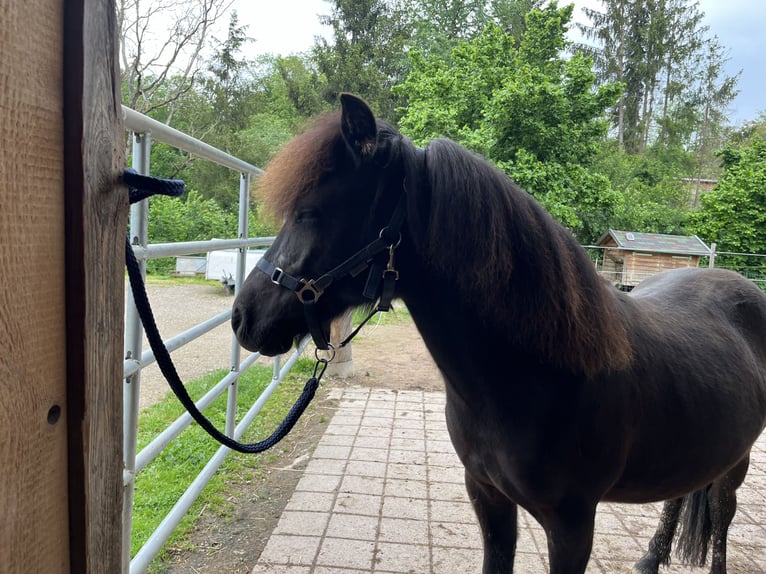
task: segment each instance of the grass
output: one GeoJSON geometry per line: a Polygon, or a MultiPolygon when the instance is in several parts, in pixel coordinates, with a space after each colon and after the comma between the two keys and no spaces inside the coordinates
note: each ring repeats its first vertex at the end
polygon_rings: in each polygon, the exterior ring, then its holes
{"type": "Polygon", "coordinates": [[[147,274],[145,283],[150,284],[168,286],[191,285],[207,285],[221,288],[221,282],[217,280],[207,280],[204,275],[188,276],[182,276],[158,274],[147,274]]]}
{"type": "MultiPolygon", "coordinates": [[[[135,555],[218,448],[218,444],[194,423],[176,439],[149,465],[136,477],[131,544],[131,556],[135,555]]],[[[189,536],[203,510],[210,511],[224,518],[232,511],[229,496],[239,484],[257,479],[264,474],[263,465],[277,458],[278,450],[255,455],[245,455],[231,452],[153,562],[149,572],[165,572],[169,548],[182,549],[190,547],[189,536]]],[[[313,360],[301,359],[273,393],[266,406],[241,439],[245,443],[261,440],[273,432],[302,390],[313,369],[313,360]]],[[[138,450],[142,449],[159,433],[183,413],[183,407],[170,392],[165,398],[142,411],[138,427],[138,450]]],[[[244,373],[240,380],[238,395],[238,421],[272,380],[272,367],[256,364],[244,373]]],[[[382,313],[370,320],[368,326],[405,324],[411,322],[410,314],[401,301],[396,301],[392,312],[382,313]]],[[[181,277],[166,275],[148,275],[147,283],[161,285],[205,285],[220,286],[219,282],[206,280],[202,277],[181,277]]],[[[196,400],[228,373],[222,369],[186,385],[191,396],[196,400]]],[[[225,392],[204,413],[221,430],[225,426],[226,396],[225,392]]],[[[357,326],[370,310],[359,309],[354,312],[353,323],[357,326]]]]}
{"type": "MultiPolygon", "coordinates": [[[[194,423],[175,440],[148,466],[137,476],[135,488],[131,552],[134,556],[217,449],[219,445],[194,423]]],[[[270,451],[257,455],[230,454],[172,535],[165,547],[185,548],[188,544],[188,536],[203,508],[224,516],[232,510],[227,499],[237,482],[255,480],[262,472],[263,461],[273,460],[277,456],[270,451]]],[[[313,369],[313,361],[301,358],[274,392],[265,407],[241,439],[246,442],[261,440],[273,432],[302,390],[313,369]]],[[[165,399],[143,410],[139,420],[138,445],[139,451],[184,411],[174,395],[170,394],[165,399]]],[[[242,375],[239,386],[239,420],[271,381],[273,369],[269,366],[255,365],[242,375]]],[[[225,375],[227,370],[221,370],[186,384],[191,396],[196,400],[225,375]]],[[[226,398],[225,392],[204,412],[219,429],[224,429],[226,398]]],[[[155,560],[149,572],[162,572],[168,550],[163,550],[155,560]]]]}
{"type": "MultiPolygon", "coordinates": [[[[412,319],[408,310],[402,301],[398,299],[393,302],[392,310],[387,312],[383,312],[372,318],[368,323],[369,326],[378,325],[399,325],[411,323],[412,319]]],[[[367,317],[372,308],[368,307],[362,307],[354,310],[352,321],[353,328],[357,326],[367,317]]]]}

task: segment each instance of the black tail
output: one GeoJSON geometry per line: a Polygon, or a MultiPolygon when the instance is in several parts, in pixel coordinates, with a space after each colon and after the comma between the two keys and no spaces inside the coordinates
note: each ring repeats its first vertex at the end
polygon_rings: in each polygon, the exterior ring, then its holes
{"type": "Polygon", "coordinates": [[[676,547],[676,553],[682,562],[689,565],[701,567],[705,565],[707,558],[709,542],[712,534],[712,529],[710,513],[709,495],[710,485],[689,494],[684,497],[680,520],[680,530],[676,547]]]}

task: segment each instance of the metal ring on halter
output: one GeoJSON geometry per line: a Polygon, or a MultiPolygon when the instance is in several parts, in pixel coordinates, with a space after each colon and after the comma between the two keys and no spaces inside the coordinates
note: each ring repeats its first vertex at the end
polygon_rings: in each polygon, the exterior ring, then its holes
{"type": "Polygon", "coordinates": [[[327,344],[329,348],[326,352],[328,353],[328,358],[320,357],[321,349],[315,348],[315,360],[328,363],[333,361],[336,355],[336,349],[332,344],[328,342],[327,344]]]}
{"type": "MultiPolygon", "coordinates": [[[[400,245],[402,238],[401,231],[400,233],[399,231],[397,240],[395,242],[388,246],[389,249],[395,249],[400,245]]],[[[383,228],[382,228],[379,234],[379,238],[382,239],[384,238],[384,233],[388,230],[388,226],[387,226],[383,228]]]]}

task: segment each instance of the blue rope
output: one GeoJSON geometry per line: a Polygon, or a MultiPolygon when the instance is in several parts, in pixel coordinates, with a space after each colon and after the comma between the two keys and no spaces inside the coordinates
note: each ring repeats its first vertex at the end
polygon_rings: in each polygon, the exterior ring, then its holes
{"type": "Polygon", "coordinates": [[[180,197],[184,192],[184,181],[175,179],[164,179],[156,178],[139,174],[135,169],[129,168],[124,170],[123,181],[129,188],[129,198],[130,204],[136,203],[153,195],[164,195],[174,197],[180,197]]]}

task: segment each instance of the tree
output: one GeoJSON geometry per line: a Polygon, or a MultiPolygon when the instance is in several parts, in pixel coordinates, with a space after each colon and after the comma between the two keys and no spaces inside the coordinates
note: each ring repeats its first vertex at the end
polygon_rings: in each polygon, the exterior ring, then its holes
{"type": "Polygon", "coordinates": [[[168,106],[172,108],[179,98],[192,89],[202,70],[202,55],[209,39],[212,27],[232,4],[234,0],[117,0],[117,22],[119,29],[119,47],[124,104],[133,109],[146,113],[168,106]]]}
{"type": "Polygon", "coordinates": [[[594,161],[593,170],[608,177],[613,189],[618,190],[621,198],[607,226],[617,229],[654,233],[687,234],[690,213],[689,191],[681,179],[688,171],[690,164],[690,156],[681,150],[656,144],[644,154],[630,154],[621,149],[614,139],[604,145],[594,161]]]}
{"type": "Polygon", "coordinates": [[[247,121],[247,100],[250,89],[243,75],[248,66],[248,62],[240,57],[242,49],[253,38],[247,37],[247,26],[239,26],[237,11],[232,11],[226,39],[216,48],[207,68],[208,74],[204,82],[206,92],[210,95],[213,109],[218,125],[233,134],[245,126],[247,121]]]}
{"type": "Polygon", "coordinates": [[[619,86],[609,83],[596,88],[590,60],[581,54],[565,59],[562,54],[567,46],[565,34],[572,12],[572,6],[559,9],[555,3],[527,14],[527,28],[520,42],[492,23],[474,40],[457,44],[448,63],[415,52],[411,59],[412,71],[396,92],[409,98],[400,123],[403,130],[421,144],[439,135],[455,139],[489,158],[546,206],[549,211],[584,241],[592,241],[602,233],[619,199],[606,178],[589,169],[607,129],[605,112],[619,97],[619,86]]]}
{"type": "Polygon", "coordinates": [[[719,250],[724,251],[744,253],[766,253],[766,142],[757,137],[747,145],[740,147],[727,146],[720,152],[724,172],[713,191],[701,197],[702,208],[695,216],[696,231],[702,238],[710,242],[716,242],[719,250]]]}
{"type": "Polygon", "coordinates": [[[394,120],[397,107],[391,92],[391,86],[399,82],[403,76],[405,60],[405,43],[409,34],[404,13],[395,5],[384,0],[325,0],[334,6],[330,15],[320,16],[321,22],[333,28],[334,42],[330,43],[324,38],[318,39],[312,50],[312,56],[318,70],[326,79],[324,98],[326,102],[336,106],[340,92],[350,91],[361,95],[383,116],[394,120]]]}
{"type": "Polygon", "coordinates": [[[702,24],[703,16],[697,0],[650,0],[646,2],[631,0],[601,0],[604,10],[584,9],[592,25],[579,27],[586,37],[597,45],[581,45],[577,48],[594,57],[600,81],[615,81],[624,84],[624,92],[614,109],[613,122],[620,145],[632,153],[642,153],[656,140],[668,145],[682,145],[689,149],[703,147],[708,151],[714,144],[694,142],[696,138],[708,136],[717,130],[710,122],[714,115],[706,113],[705,97],[712,84],[721,90],[716,105],[717,110],[725,110],[735,95],[736,78],[724,77],[722,64],[726,61],[723,52],[712,48],[716,41],[706,38],[709,29],[702,24]],[[704,72],[698,67],[698,62],[706,62],[704,72]]]}
{"type": "Polygon", "coordinates": [[[724,127],[727,121],[726,110],[738,93],[736,86],[739,76],[723,76],[723,67],[729,58],[716,36],[705,42],[703,56],[700,60],[698,99],[700,106],[695,136],[693,144],[696,160],[695,176],[699,178],[717,175],[717,164],[714,153],[724,145],[728,132],[724,127]]]}
{"type": "Polygon", "coordinates": [[[264,58],[261,62],[262,66],[258,81],[267,108],[284,120],[291,122],[294,127],[303,123],[306,119],[314,116],[335,106],[337,102],[328,103],[322,98],[326,90],[326,80],[315,68],[309,57],[292,55],[286,57],[280,56],[264,58]]]}
{"type": "Polygon", "coordinates": [[[489,0],[489,4],[488,8],[491,19],[505,32],[513,36],[517,45],[520,43],[527,29],[526,22],[526,17],[528,13],[543,6],[545,0],[489,0]]]}
{"type": "Polygon", "coordinates": [[[759,139],[766,141],[766,111],[761,111],[758,119],[746,122],[736,130],[729,134],[727,142],[730,147],[738,147],[751,144],[754,140],[759,139]]]}
{"type": "Polygon", "coordinates": [[[411,46],[423,53],[444,59],[448,58],[456,43],[462,40],[468,40],[478,35],[488,21],[485,12],[485,0],[406,0],[404,9],[413,32],[410,41],[411,46]]]}

